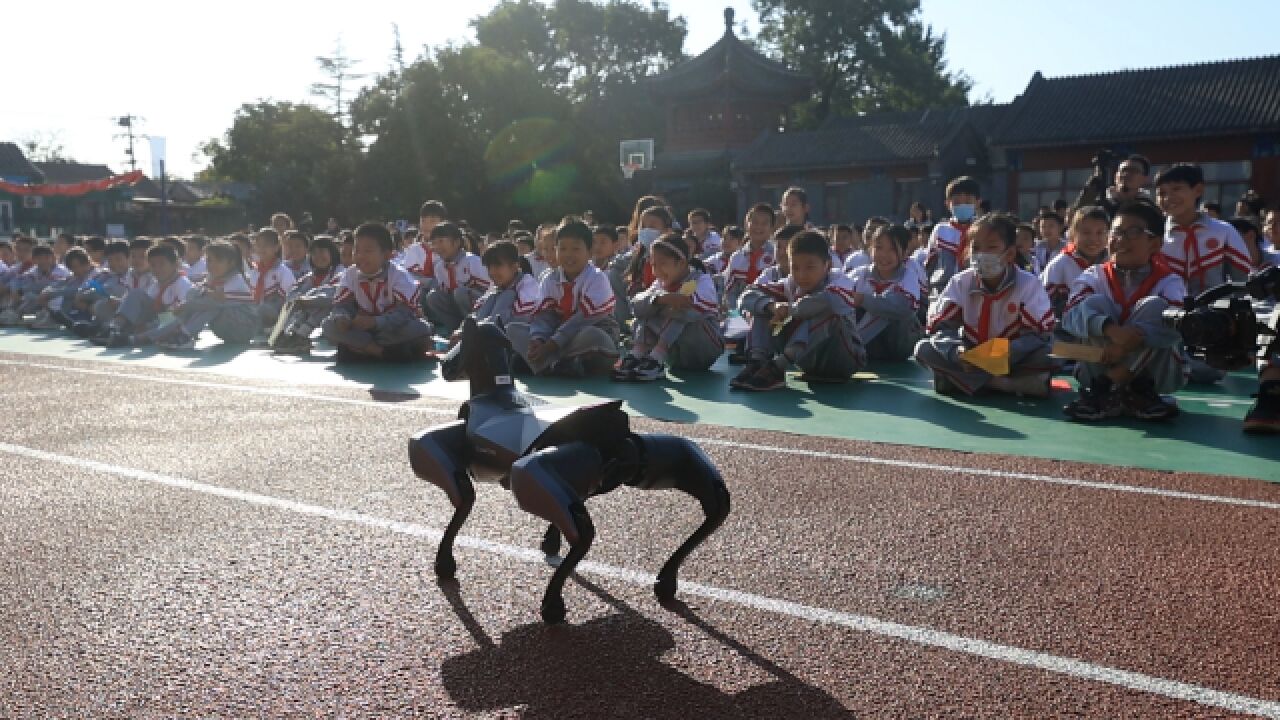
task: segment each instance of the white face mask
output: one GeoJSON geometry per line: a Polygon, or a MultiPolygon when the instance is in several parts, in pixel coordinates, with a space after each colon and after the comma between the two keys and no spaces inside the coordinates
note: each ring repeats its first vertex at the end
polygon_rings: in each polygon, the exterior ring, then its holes
{"type": "Polygon", "coordinates": [[[638,231],[637,237],[639,241],[646,249],[650,248],[655,241],[660,237],[661,233],[659,230],[651,228],[643,228],[638,231]]]}
{"type": "Polygon", "coordinates": [[[1006,264],[1001,254],[991,253],[975,253],[971,255],[970,261],[971,265],[976,271],[979,276],[986,279],[991,279],[999,277],[1003,275],[1006,269],[1006,264]]]}

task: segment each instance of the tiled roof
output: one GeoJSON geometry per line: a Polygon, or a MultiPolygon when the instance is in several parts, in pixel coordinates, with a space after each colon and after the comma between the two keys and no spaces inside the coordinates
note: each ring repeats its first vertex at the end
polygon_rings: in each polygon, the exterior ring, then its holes
{"type": "Polygon", "coordinates": [[[0,142],[0,177],[19,178],[26,178],[28,182],[39,182],[41,178],[39,170],[30,163],[18,145],[8,142],[0,142]]]}
{"type": "Polygon", "coordinates": [[[725,84],[747,94],[779,97],[787,101],[796,101],[808,96],[813,81],[805,74],[792,71],[784,65],[762,55],[739,39],[733,32],[731,13],[727,18],[726,31],[719,41],[701,55],[686,61],[647,81],[651,91],[659,95],[670,97],[686,97],[700,94],[725,84]]]}
{"type": "Polygon", "coordinates": [[[1182,66],[1132,70],[1093,75],[1051,78],[1035,73],[1024,93],[1014,102],[1003,125],[994,134],[995,144],[1012,147],[1101,143],[1156,138],[1187,137],[1280,130],[1280,55],[1182,66]]]}
{"type": "Polygon", "coordinates": [[[113,175],[112,171],[105,165],[96,165],[71,162],[38,162],[34,164],[44,176],[44,182],[51,184],[66,184],[103,179],[113,175]]]}
{"type": "Polygon", "coordinates": [[[861,165],[889,164],[931,160],[968,122],[968,107],[920,111],[882,113],[828,120],[819,130],[769,134],[739,153],[735,166],[743,170],[847,167],[861,165]]]}

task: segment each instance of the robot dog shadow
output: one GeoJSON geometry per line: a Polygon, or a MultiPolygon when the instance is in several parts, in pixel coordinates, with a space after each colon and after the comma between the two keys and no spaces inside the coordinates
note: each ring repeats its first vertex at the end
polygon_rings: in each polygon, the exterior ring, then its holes
{"type": "Polygon", "coordinates": [[[479,646],[475,651],[445,660],[440,671],[444,689],[462,711],[489,712],[518,707],[526,720],[590,716],[640,720],[687,720],[691,717],[850,718],[855,716],[828,693],[803,681],[707,623],[684,604],[674,600],[664,606],[716,641],[773,677],[768,681],[731,694],[691,677],[662,662],[661,655],[676,648],[675,637],[668,629],[576,574],[572,579],[619,611],[576,626],[549,626],[539,623],[520,625],[493,642],[467,608],[454,582],[441,582],[441,588],[457,615],[479,646]]]}

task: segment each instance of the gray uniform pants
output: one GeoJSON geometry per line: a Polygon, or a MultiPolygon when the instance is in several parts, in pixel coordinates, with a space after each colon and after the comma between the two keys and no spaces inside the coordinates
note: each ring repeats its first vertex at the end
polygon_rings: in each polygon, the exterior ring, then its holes
{"type": "Polygon", "coordinates": [[[423,303],[424,315],[445,335],[457,329],[472,311],[482,292],[466,287],[458,287],[452,291],[437,287],[426,294],[423,303]]]}
{"type": "Polygon", "coordinates": [[[924,331],[917,317],[913,314],[909,317],[896,321],[882,320],[874,322],[859,330],[869,360],[892,362],[909,359],[913,354],[915,346],[924,336],[924,331]]]}
{"type": "Polygon", "coordinates": [[[780,334],[774,336],[772,326],[766,318],[758,317],[752,320],[748,348],[753,359],[770,359],[781,353],[806,374],[828,378],[848,378],[866,365],[866,352],[862,345],[852,316],[840,316],[833,313],[827,313],[807,320],[791,320],[780,334]]]}
{"type": "Polygon", "coordinates": [[[717,323],[704,317],[691,321],[680,318],[671,318],[659,316],[642,321],[638,319],[633,326],[635,337],[631,355],[639,357],[651,354],[662,357],[670,368],[685,370],[708,370],[724,351],[724,343],[717,323]]]}
{"type": "Polygon", "coordinates": [[[373,343],[384,348],[414,342],[426,342],[432,336],[432,327],[424,320],[416,318],[395,328],[369,331],[352,328],[345,330],[338,330],[336,326],[336,317],[331,315],[322,322],[323,337],[332,345],[345,345],[349,347],[363,347],[373,343]]]}
{"type": "Polygon", "coordinates": [[[585,326],[570,339],[566,346],[536,362],[529,360],[529,350],[532,338],[530,325],[522,322],[514,322],[507,326],[507,334],[513,349],[531,368],[538,375],[553,374],[556,366],[560,361],[589,356],[615,359],[619,356],[618,343],[618,325],[611,315],[597,324],[585,326]]]}
{"type": "Polygon", "coordinates": [[[207,327],[222,341],[229,344],[248,344],[257,332],[259,325],[258,307],[250,303],[221,301],[197,295],[191,297],[175,311],[176,319],[155,332],[157,337],[173,332],[180,328],[192,338],[196,338],[201,331],[207,327]]]}
{"type": "MultiPolygon", "coordinates": [[[[1182,388],[1187,382],[1188,363],[1186,355],[1179,345],[1168,348],[1145,348],[1129,354],[1124,358],[1123,363],[1136,376],[1145,376],[1151,379],[1157,393],[1164,394],[1172,393],[1182,388]]],[[[1160,325],[1162,312],[1168,307],[1167,301],[1158,297],[1144,297],[1137,302],[1124,325],[1131,326],[1137,323],[1160,325]]],[[[1120,324],[1122,309],[1110,298],[1094,294],[1083,301],[1093,314],[1103,314],[1120,324]]],[[[1089,387],[1094,379],[1105,374],[1109,366],[1099,363],[1078,362],[1075,375],[1082,387],[1089,387]]],[[[1097,346],[1106,345],[1105,339],[1097,336],[1074,341],[1097,346]]]]}
{"type": "MultiPolygon", "coordinates": [[[[946,335],[934,335],[923,338],[915,347],[915,358],[918,363],[933,372],[942,374],[952,381],[966,393],[972,394],[988,383],[993,376],[985,371],[961,363],[959,356],[960,352],[969,348],[970,344],[962,338],[946,335]]],[[[1024,336],[1010,341],[1010,374],[1019,374],[1025,372],[1049,372],[1055,367],[1049,355],[1050,343],[1038,337],[1024,336]]]]}

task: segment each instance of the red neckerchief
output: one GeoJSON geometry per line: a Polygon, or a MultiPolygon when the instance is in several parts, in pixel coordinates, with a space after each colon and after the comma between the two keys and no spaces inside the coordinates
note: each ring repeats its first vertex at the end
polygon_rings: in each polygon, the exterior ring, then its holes
{"type": "Polygon", "coordinates": [[[434,255],[432,250],[427,243],[419,243],[423,248],[425,252],[425,259],[421,275],[424,277],[434,277],[434,255]]]}
{"type": "Polygon", "coordinates": [[[958,267],[964,264],[967,260],[967,256],[969,239],[968,232],[972,223],[958,223],[955,221],[949,221],[949,225],[960,232],[961,236],[956,249],[956,254],[958,267]]]}
{"type": "Polygon", "coordinates": [[[643,286],[648,287],[653,284],[655,277],[652,268],[651,258],[648,258],[643,264],[643,286]]]}
{"type": "Polygon", "coordinates": [[[176,275],[173,279],[161,286],[154,300],[154,309],[157,314],[164,310],[163,298],[165,293],[177,280],[182,275],[176,275]]]}
{"type": "Polygon", "coordinates": [[[574,306],[574,296],[573,292],[575,283],[574,281],[563,280],[561,284],[562,294],[558,304],[558,311],[562,319],[566,319],[573,314],[574,306]]]}
{"type": "Polygon", "coordinates": [[[747,284],[753,284],[763,270],[763,267],[757,267],[763,257],[764,251],[764,246],[762,245],[759,250],[748,250],[748,267],[746,275],[747,280],[747,284]]]}
{"type": "MultiPolygon", "coordinates": [[[[980,344],[990,339],[990,332],[991,308],[995,303],[1003,300],[1017,286],[1016,273],[1005,289],[992,293],[987,292],[985,284],[980,277],[976,277],[983,295],[978,324],[976,331],[978,335],[978,343],[980,344]]],[[[1006,270],[1005,278],[1009,278],[1009,270],[1006,270]]]]}
{"type": "Polygon", "coordinates": [[[334,267],[330,267],[325,270],[323,275],[317,275],[317,271],[313,269],[313,288],[321,287],[332,275],[334,267]]]}
{"type": "Polygon", "coordinates": [[[1189,284],[1202,279],[1206,271],[1200,264],[1200,252],[1198,240],[1195,230],[1196,225],[1200,222],[1200,218],[1197,214],[1196,219],[1186,226],[1176,224],[1175,229],[1183,231],[1185,235],[1183,242],[1183,259],[1185,263],[1185,276],[1189,284]]]}
{"type": "Polygon", "coordinates": [[[1117,275],[1114,261],[1104,263],[1101,267],[1101,272],[1109,287],[1113,297],[1122,307],[1121,322],[1126,322],[1135,304],[1142,298],[1148,296],[1157,284],[1173,272],[1158,256],[1153,256],[1150,262],[1151,268],[1151,273],[1135,291],[1132,296],[1126,296],[1120,279],[1117,275]]]}
{"type": "Polygon", "coordinates": [[[274,268],[279,261],[277,259],[268,264],[264,267],[262,262],[259,263],[257,280],[255,284],[253,298],[255,302],[261,302],[265,295],[265,283],[266,277],[269,271],[274,268]]]}
{"type": "Polygon", "coordinates": [[[379,314],[378,299],[383,293],[388,284],[389,279],[384,272],[368,280],[360,280],[360,287],[370,304],[373,314],[379,314]],[[376,282],[371,291],[371,282],[376,282]]]}
{"type": "Polygon", "coordinates": [[[455,275],[456,265],[458,261],[456,258],[453,263],[445,262],[445,269],[448,276],[448,289],[451,291],[457,289],[457,283],[455,275]]]}

